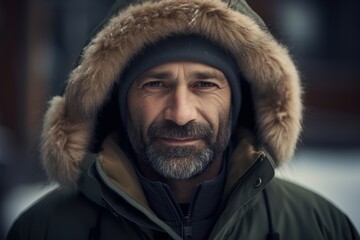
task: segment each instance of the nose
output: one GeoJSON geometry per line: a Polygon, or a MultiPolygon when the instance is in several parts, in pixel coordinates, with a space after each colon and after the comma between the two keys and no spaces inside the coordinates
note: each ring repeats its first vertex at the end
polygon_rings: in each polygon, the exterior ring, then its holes
{"type": "Polygon", "coordinates": [[[167,120],[173,121],[175,123],[180,126],[185,125],[190,122],[196,120],[197,116],[196,101],[194,101],[190,92],[186,87],[181,87],[173,91],[173,92],[169,97],[167,107],[165,110],[164,117],[167,120]]]}

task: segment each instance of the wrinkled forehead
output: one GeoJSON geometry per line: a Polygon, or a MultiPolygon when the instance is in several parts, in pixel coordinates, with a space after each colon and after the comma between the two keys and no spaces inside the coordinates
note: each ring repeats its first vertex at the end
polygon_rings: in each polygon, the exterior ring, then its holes
{"type": "Polygon", "coordinates": [[[216,68],[206,64],[200,62],[190,61],[171,61],[173,62],[164,63],[149,69],[143,73],[135,79],[134,83],[145,79],[168,80],[175,80],[179,75],[183,75],[188,80],[205,80],[210,79],[215,80],[223,84],[228,84],[228,80],[222,71],[216,68]]]}

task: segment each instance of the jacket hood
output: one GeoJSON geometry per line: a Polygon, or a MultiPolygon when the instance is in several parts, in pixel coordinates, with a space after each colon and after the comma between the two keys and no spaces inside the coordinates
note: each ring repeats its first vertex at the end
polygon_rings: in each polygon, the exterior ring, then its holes
{"type": "Polygon", "coordinates": [[[134,1],[141,2],[130,6],[128,1],[118,1],[109,18],[96,32],[78,60],[78,65],[70,74],[63,96],[57,96],[52,99],[44,121],[41,150],[43,164],[50,178],[64,186],[74,185],[79,176],[81,162],[96,137],[95,130],[99,126],[98,117],[111,97],[115,84],[121,84],[121,74],[129,61],[147,44],[157,41],[166,36],[174,34],[199,34],[226,48],[235,56],[240,72],[249,86],[253,107],[257,143],[267,148],[272,155],[276,165],[279,165],[292,157],[301,128],[302,111],[300,82],[297,70],[286,48],[279,44],[266,29],[261,20],[244,1],[196,0],[163,0],[161,1],[134,1]]]}

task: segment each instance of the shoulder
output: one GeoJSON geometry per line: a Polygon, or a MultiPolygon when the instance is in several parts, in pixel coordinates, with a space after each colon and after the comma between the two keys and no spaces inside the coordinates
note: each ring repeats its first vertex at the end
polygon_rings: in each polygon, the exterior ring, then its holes
{"type": "Polygon", "coordinates": [[[89,210],[91,204],[87,198],[80,192],[76,191],[64,191],[57,189],[55,189],[30,206],[21,216],[48,217],[55,216],[61,214],[65,214],[69,211],[73,213],[75,209],[77,213],[84,209],[89,210]]]}
{"type": "Polygon", "coordinates": [[[96,206],[88,200],[79,192],[65,192],[58,190],[54,190],[36,202],[19,216],[8,233],[8,239],[47,239],[49,234],[53,234],[59,231],[59,226],[65,227],[69,230],[73,229],[75,236],[81,224],[87,226],[92,225],[96,216],[96,206]]]}
{"type": "Polygon", "coordinates": [[[290,205],[294,204],[299,208],[305,207],[309,210],[312,209],[315,211],[332,211],[340,215],[344,214],[332,203],[319,194],[312,191],[304,187],[299,185],[279,178],[275,178],[272,182],[267,189],[269,193],[272,198],[276,198],[276,201],[281,201],[279,202],[286,203],[290,205]],[[275,196],[282,196],[278,197],[275,196]]]}
{"type": "Polygon", "coordinates": [[[281,207],[281,209],[293,212],[301,212],[304,214],[315,214],[320,215],[324,219],[329,218],[336,216],[343,218],[345,215],[332,203],[328,200],[316,193],[306,188],[291,182],[281,179],[275,178],[272,182],[267,189],[269,196],[271,202],[276,203],[275,206],[281,207]]]}
{"type": "Polygon", "coordinates": [[[330,239],[337,239],[333,236],[337,236],[341,239],[358,239],[358,234],[347,216],[331,202],[318,194],[301,186],[281,179],[275,178],[267,188],[270,204],[274,215],[275,221],[282,222],[282,227],[292,227],[296,226],[304,232],[309,231],[314,233],[317,232],[321,235],[329,238],[330,239]]]}

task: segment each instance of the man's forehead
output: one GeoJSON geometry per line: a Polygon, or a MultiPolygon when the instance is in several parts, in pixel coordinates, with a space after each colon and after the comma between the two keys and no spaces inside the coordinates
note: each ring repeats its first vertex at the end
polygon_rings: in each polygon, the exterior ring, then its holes
{"type": "Polygon", "coordinates": [[[192,77],[198,79],[204,79],[215,78],[221,81],[227,81],[226,77],[222,71],[209,65],[202,63],[198,62],[186,61],[179,62],[172,62],[161,64],[150,69],[144,72],[139,78],[148,78],[165,79],[175,76],[179,70],[184,71],[188,77],[192,77]]]}

